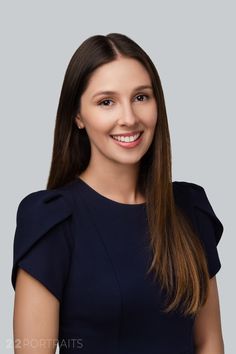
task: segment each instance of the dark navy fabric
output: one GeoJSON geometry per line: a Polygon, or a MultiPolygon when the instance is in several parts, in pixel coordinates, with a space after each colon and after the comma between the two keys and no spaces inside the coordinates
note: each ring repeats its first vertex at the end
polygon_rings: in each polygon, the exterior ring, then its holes
{"type": "MultiPolygon", "coordinates": [[[[12,275],[11,279],[14,290],[18,266],[22,268],[43,284],[60,302],[59,346],[61,354],[81,353],[88,354],[194,354],[193,329],[194,318],[189,316],[185,317],[176,311],[165,315],[161,310],[165,296],[157,282],[153,280],[152,273],[146,274],[152,254],[149,244],[149,237],[145,204],[126,204],[117,202],[101,195],[81,179],[78,178],[64,186],[53,190],[41,190],[31,193],[22,199],[18,207],[14,245],[12,275]]],[[[210,279],[216,274],[221,267],[217,246],[222,235],[223,225],[215,214],[204,190],[201,186],[189,182],[173,181],[173,190],[176,203],[183,210],[199,236],[206,254],[210,279]]]]}

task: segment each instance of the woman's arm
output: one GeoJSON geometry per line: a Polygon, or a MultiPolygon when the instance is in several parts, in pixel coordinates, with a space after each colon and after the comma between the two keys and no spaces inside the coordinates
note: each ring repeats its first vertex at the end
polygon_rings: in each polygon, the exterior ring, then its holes
{"type": "Polygon", "coordinates": [[[59,321],[59,311],[60,303],[56,297],[44,286],[23,269],[19,268],[18,270],[15,290],[14,313],[13,323],[14,339],[14,344],[15,354],[54,354],[56,350],[56,345],[58,337],[59,321]]]}
{"type": "Polygon", "coordinates": [[[196,352],[196,354],[224,354],[224,345],[221,326],[220,309],[218,291],[217,285],[216,276],[215,276],[210,279],[209,284],[209,294],[206,302],[204,306],[200,310],[195,320],[194,327],[194,337],[196,352]]]}

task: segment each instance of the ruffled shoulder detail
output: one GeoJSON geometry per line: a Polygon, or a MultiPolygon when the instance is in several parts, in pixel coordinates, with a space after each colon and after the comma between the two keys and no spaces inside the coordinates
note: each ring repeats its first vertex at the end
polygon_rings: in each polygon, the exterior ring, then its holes
{"type": "Polygon", "coordinates": [[[174,192],[176,203],[185,213],[188,217],[192,225],[197,232],[201,240],[207,256],[210,278],[220,269],[221,265],[218,252],[216,247],[221,239],[224,229],[223,225],[217,216],[214,210],[203,187],[195,183],[182,181],[174,181],[174,192]]]}
{"type": "Polygon", "coordinates": [[[33,192],[24,197],[19,204],[16,216],[16,227],[13,248],[13,264],[11,280],[14,289],[15,289],[17,266],[21,260],[43,236],[49,233],[51,229],[58,225],[67,219],[72,215],[72,207],[68,198],[63,190],[55,189],[53,190],[41,190],[33,192]]]}
{"type": "Polygon", "coordinates": [[[201,210],[203,212],[208,215],[208,216],[211,220],[214,230],[216,244],[217,246],[222,236],[224,229],[223,225],[219,219],[216,215],[211,204],[203,187],[199,185],[193,183],[189,183],[191,196],[194,203],[194,207],[197,209],[201,210]]]}

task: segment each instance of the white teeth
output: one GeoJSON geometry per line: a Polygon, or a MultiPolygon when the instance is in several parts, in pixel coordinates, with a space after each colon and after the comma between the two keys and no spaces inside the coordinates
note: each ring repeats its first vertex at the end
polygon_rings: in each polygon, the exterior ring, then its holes
{"type": "Polygon", "coordinates": [[[141,133],[138,133],[138,134],[131,136],[127,137],[129,136],[123,137],[125,136],[112,136],[113,139],[124,142],[132,142],[136,140],[140,137],[141,133]]]}

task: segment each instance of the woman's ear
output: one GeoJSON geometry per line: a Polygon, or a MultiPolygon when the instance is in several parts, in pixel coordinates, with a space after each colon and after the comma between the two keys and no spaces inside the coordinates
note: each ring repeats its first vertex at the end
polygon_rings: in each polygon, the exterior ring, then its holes
{"type": "Polygon", "coordinates": [[[75,122],[79,129],[85,128],[84,127],[84,125],[81,119],[79,114],[77,114],[75,118],[75,122]]]}

